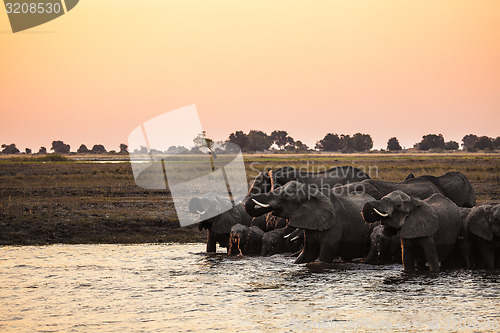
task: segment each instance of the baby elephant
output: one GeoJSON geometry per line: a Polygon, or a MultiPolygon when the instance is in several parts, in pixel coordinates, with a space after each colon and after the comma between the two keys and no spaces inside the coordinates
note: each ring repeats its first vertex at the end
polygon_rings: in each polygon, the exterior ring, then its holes
{"type": "Polygon", "coordinates": [[[401,249],[400,238],[399,233],[394,234],[390,235],[385,229],[383,225],[378,225],[374,227],[370,236],[370,249],[368,255],[363,259],[363,263],[367,264],[376,262],[379,263],[401,263],[401,249]]]}
{"type": "Polygon", "coordinates": [[[229,240],[229,245],[228,254],[233,255],[258,255],[261,253],[262,243],[262,239],[265,233],[259,227],[255,226],[250,227],[241,224],[237,224],[232,226],[229,240]]]}
{"type": "Polygon", "coordinates": [[[299,250],[294,242],[290,241],[290,236],[286,237],[297,229],[293,227],[284,227],[266,232],[263,237],[262,242],[262,248],[261,255],[264,256],[289,252],[295,252],[299,250]]]}
{"type": "Polygon", "coordinates": [[[364,205],[362,213],[365,220],[370,223],[380,220],[384,228],[400,230],[400,236],[403,254],[402,259],[405,271],[411,271],[415,269],[416,260],[425,259],[429,265],[431,272],[439,272],[439,262],[448,259],[452,254],[460,231],[461,217],[458,207],[452,201],[441,194],[435,194],[425,200],[413,198],[398,190],[390,193],[379,200],[368,202],[364,205]]]}

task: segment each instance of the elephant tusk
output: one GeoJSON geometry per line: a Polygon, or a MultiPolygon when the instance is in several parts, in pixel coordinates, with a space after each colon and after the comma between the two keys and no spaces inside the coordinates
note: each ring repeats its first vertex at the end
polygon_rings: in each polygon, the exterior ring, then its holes
{"type": "Polygon", "coordinates": [[[390,215],[386,213],[382,213],[375,208],[372,209],[379,215],[383,217],[387,217],[390,215]]]}
{"type": "Polygon", "coordinates": [[[201,215],[205,214],[206,211],[204,210],[205,211],[201,211],[197,210],[197,212],[201,215]]]}
{"type": "Polygon", "coordinates": [[[298,235],[296,236],[289,241],[293,241],[292,242],[300,238],[300,235],[298,235]]]}
{"type": "Polygon", "coordinates": [[[286,238],[285,239],[290,237],[292,234],[293,233],[291,233],[286,235],[282,238],[286,238]]]}
{"type": "Polygon", "coordinates": [[[255,208],[259,208],[257,206],[265,208],[267,208],[271,207],[270,204],[265,204],[258,201],[254,199],[251,200],[256,204],[255,208]]]}

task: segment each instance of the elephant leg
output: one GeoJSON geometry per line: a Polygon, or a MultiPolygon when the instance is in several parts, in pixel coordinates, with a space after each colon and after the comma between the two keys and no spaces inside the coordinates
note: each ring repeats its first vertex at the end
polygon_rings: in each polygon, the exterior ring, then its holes
{"type": "Polygon", "coordinates": [[[206,251],[207,253],[216,252],[216,236],[214,232],[210,230],[207,230],[207,244],[206,251]]]}
{"type": "Polygon", "coordinates": [[[373,244],[372,244],[369,251],[368,255],[364,258],[363,259],[363,263],[367,264],[371,262],[376,259],[377,253],[376,246],[373,244]]]}
{"type": "Polygon", "coordinates": [[[405,239],[401,239],[402,249],[402,259],[404,270],[405,271],[414,271],[415,269],[415,259],[412,248],[411,240],[405,239]]]}
{"type": "Polygon", "coordinates": [[[494,269],[495,265],[495,255],[492,246],[488,246],[491,244],[481,244],[479,247],[480,256],[482,260],[485,267],[485,268],[490,269],[494,269]]]}
{"type": "Polygon", "coordinates": [[[423,251],[427,262],[428,262],[429,266],[431,272],[439,272],[440,269],[439,264],[439,260],[436,247],[434,241],[433,237],[432,236],[430,237],[426,237],[420,240],[419,244],[423,251]]]}
{"type": "Polygon", "coordinates": [[[319,260],[325,263],[332,263],[335,258],[337,251],[338,244],[332,244],[334,245],[326,244],[322,244],[319,253],[319,260]]]}

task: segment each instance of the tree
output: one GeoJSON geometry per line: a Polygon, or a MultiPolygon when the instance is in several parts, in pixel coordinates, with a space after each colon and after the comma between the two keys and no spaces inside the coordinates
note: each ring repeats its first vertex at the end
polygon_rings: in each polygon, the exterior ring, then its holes
{"type": "Polygon", "coordinates": [[[52,144],[51,151],[52,149],[55,153],[60,154],[69,153],[70,151],[70,146],[66,144],[65,145],[63,141],[53,141],[52,144]]]}
{"type": "Polygon", "coordinates": [[[354,134],[351,140],[352,148],[356,151],[360,152],[362,151],[366,151],[370,150],[373,146],[373,141],[370,135],[367,134],[357,133],[355,134],[354,134]]]}
{"type": "Polygon", "coordinates": [[[245,150],[248,146],[249,142],[249,139],[247,135],[241,131],[237,131],[235,132],[230,134],[228,140],[230,142],[234,144],[235,144],[241,148],[241,150],[245,150]]]}
{"type": "Polygon", "coordinates": [[[387,145],[387,150],[390,151],[398,151],[402,150],[402,148],[399,143],[398,139],[395,137],[393,137],[389,139],[387,145]]]}
{"type": "Polygon", "coordinates": [[[303,143],[299,140],[300,141],[295,141],[292,143],[285,146],[284,148],[286,151],[290,151],[301,152],[306,151],[309,149],[308,146],[303,143]]]}
{"type": "Polygon", "coordinates": [[[105,148],[102,144],[97,144],[95,145],[94,145],[91,151],[92,153],[97,154],[102,154],[107,152],[105,148]]]}
{"type": "Polygon", "coordinates": [[[472,151],[474,150],[474,147],[478,139],[478,138],[476,135],[471,134],[464,136],[462,139],[462,145],[465,150],[472,151]]]}
{"type": "Polygon", "coordinates": [[[422,141],[418,144],[418,149],[421,150],[427,150],[440,148],[444,148],[445,144],[443,135],[441,134],[438,135],[434,134],[423,135],[422,141]]]}
{"type": "Polygon", "coordinates": [[[500,148],[500,137],[498,137],[494,139],[493,142],[493,148],[499,150],[500,148]]]}
{"type": "Polygon", "coordinates": [[[352,138],[348,135],[341,134],[340,137],[341,144],[343,153],[349,153],[354,152],[353,143],[352,138]]]}
{"type": "Polygon", "coordinates": [[[119,154],[126,154],[130,153],[128,151],[128,145],[122,143],[121,145],[120,143],[120,149],[119,154]]]}
{"type": "Polygon", "coordinates": [[[29,148],[25,148],[25,153],[29,155],[30,154],[32,153],[32,150],[29,148]]]}
{"type": "Polygon", "coordinates": [[[81,154],[90,153],[90,151],[86,146],[85,144],[81,144],[81,146],[77,149],[77,153],[81,154]]]}
{"type": "Polygon", "coordinates": [[[38,154],[47,154],[47,150],[46,147],[40,147],[39,152],[38,150],[38,154]]]}
{"type": "Polygon", "coordinates": [[[247,148],[251,151],[263,151],[269,149],[272,143],[271,139],[269,138],[267,134],[261,131],[255,130],[251,130],[248,135],[249,143],[247,148]]]}
{"type": "Polygon", "coordinates": [[[276,144],[279,148],[282,151],[287,144],[291,144],[295,141],[290,137],[286,131],[281,131],[283,130],[276,131],[276,130],[271,133],[270,138],[272,141],[272,143],[276,144]]]}
{"type": "Polygon", "coordinates": [[[16,154],[20,152],[19,150],[14,143],[13,143],[9,145],[5,144],[2,144],[2,147],[3,149],[1,153],[6,154],[16,154]]]}
{"type": "Polygon", "coordinates": [[[489,137],[485,136],[478,137],[474,147],[475,148],[480,150],[493,149],[493,139],[489,137]]]}
{"type": "Polygon", "coordinates": [[[207,147],[211,150],[213,146],[214,142],[212,139],[206,137],[206,131],[202,131],[202,133],[198,134],[196,138],[193,139],[193,144],[194,142],[195,147],[207,147]]]}
{"type": "Polygon", "coordinates": [[[315,148],[319,150],[326,151],[338,151],[342,150],[342,143],[338,135],[337,134],[327,133],[323,139],[317,142],[315,148]]]}
{"type": "Polygon", "coordinates": [[[444,149],[447,150],[458,150],[459,146],[459,144],[455,141],[449,141],[445,143],[444,149]]]}

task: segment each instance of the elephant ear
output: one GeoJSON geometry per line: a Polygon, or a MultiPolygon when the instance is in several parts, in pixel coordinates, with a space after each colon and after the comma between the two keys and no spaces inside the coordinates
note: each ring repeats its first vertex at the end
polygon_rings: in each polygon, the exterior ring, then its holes
{"type": "Polygon", "coordinates": [[[231,232],[231,227],[236,224],[241,223],[241,217],[236,207],[232,208],[218,215],[213,218],[214,222],[213,222],[211,230],[218,234],[226,234],[231,232]]]}
{"type": "Polygon", "coordinates": [[[329,198],[320,192],[320,191],[309,188],[308,190],[307,199],[304,200],[291,216],[289,220],[289,226],[304,229],[323,231],[332,227],[336,224],[334,208],[329,198]]]}
{"type": "Polygon", "coordinates": [[[486,240],[491,241],[493,240],[493,234],[491,229],[487,221],[488,218],[487,213],[488,206],[481,206],[473,209],[467,217],[466,224],[469,230],[474,234],[486,240]]]}
{"type": "Polygon", "coordinates": [[[410,213],[406,218],[401,229],[400,234],[400,238],[413,238],[430,236],[437,232],[439,228],[439,217],[431,206],[421,200],[412,198],[412,207],[410,213]]]}

